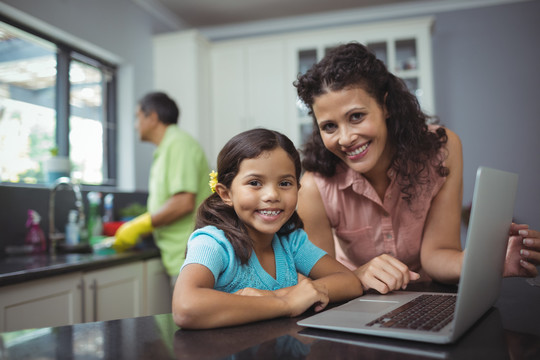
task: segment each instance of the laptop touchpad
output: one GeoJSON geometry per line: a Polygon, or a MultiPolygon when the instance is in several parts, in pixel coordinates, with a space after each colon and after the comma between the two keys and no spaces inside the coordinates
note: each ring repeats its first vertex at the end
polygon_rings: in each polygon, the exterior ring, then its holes
{"type": "Polygon", "coordinates": [[[358,312],[362,312],[375,313],[385,310],[385,309],[396,305],[397,303],[393,301],[373,301],[357,300],[359,301],[354,301],[343,305],[335,310],[358,312]]]}

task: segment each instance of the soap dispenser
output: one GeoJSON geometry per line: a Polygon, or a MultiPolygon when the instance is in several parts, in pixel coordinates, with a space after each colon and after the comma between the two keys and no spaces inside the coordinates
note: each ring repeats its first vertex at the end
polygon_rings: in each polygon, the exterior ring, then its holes
{"type": "Polygon", "coordinates": [[[45,252],[46,248],[46,239],[44,234],[40,226],[40,222],[41,218],[39,214],[34,210],[28,209],[28,218],[26,224],[28,231],[26,235],[25,242],[28,245],[32,246],[32,253],[37,254],[45,252]]]}
{"type": "Polygon", "coordinates": [[[77,221],[78,215],[78,210],[70,210],[68,217],[68,221],[66,225],[65,240],[67,245],[76,245],[80,243],[80,238],[79,225],[77,221]]]}

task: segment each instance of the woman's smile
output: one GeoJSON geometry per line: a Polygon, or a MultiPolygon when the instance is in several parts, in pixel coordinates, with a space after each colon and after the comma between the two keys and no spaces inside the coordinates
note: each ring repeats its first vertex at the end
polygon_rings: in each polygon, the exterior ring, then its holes
{"type": "Polygon", "coordinates": [[[360,146],[359,146],[352,150],[346,150],[345,152],[347,156],[348,156],[350,160],[355,160],[363,158],[367,153],[368,148],[371,143],[372,142],[367,142],[360,146]]]}

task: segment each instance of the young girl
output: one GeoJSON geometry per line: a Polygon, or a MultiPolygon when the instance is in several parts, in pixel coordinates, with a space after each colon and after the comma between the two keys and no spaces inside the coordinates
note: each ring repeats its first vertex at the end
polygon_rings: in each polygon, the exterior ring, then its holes
{"type": "Polygon", "coordinates": [[[277,132],[264,129],[254,129],[242,133],[232,138],[224,147],[218,156],[217,180],[211,182],[213,193],[199,208],[196,224],[196,230],[189,238],[187,256],[181,270],[174,290],[172,308],[175,323],[182,328],[210,328],[235,325],[260,320],[286,316],[298,316],[315,304],[315,312],[324,309],[329,301],[342,301],[362,295],[362,285],[351,271],[311,243],[302,229],[303,224],[296,212],[301,167],[299,155],[292,142],[285,136],[277,132]]]}

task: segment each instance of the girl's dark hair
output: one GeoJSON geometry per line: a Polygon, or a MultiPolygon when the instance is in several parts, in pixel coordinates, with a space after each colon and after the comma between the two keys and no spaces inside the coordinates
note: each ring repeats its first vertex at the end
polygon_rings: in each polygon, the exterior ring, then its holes
{"type": "MultiPolygon", "coordinates": [[[[217,161],[218,182],[229,188],[237,174],[243,160],[256,158],[264,152],[273,150],[279,147],[287,152],[294,164],[298,181],[301,174],[301,166],[300,155],[291,140],[281,133],[267,129],[257,128],[240,133],[229,140],[219,153],[217,161]]],[[[214,193],[203,202],[198,210],[195,228],[201,228],[205,226],[212,225],[222,230],[232,245],[236,255],[244,265],[248,261],[253,249],[253,244],[245,226],[238,217],[233,207],[224,203],[217,193],[214,193]]],[[[299,228],[303,228],[303,223],[295,210],[291,217],[278,232],[279,235],[288,234],[299,228]]]]}
{"type": "Polygon", "coordinates": [[[364,46],[355,42],[334,47],[319,63],[314,64],[304,75],[299,75],[294,84],[300,98],[309,109],[309,113],[313,119],[313,129],[312,134],[302,150],[304,156],[302,163],[305,170],[319,173],[327,178],[333,176],[341,160],[324,146],[313,110],[313,105],[316,98],[323,94],[348,88],[360,87],[376,100],[380,107],[386,106],[389,116],[386,122],[388,130],[388,140],[395,150],[391,165],[398,175],[398,179],[403,198],[409,202],[416,196],[417,187],[429,182],[430,161],[440,176],[447,176],[450,170],[442,164],[444,159],[438,156],[440,149],[448,141],[445,129],[441,127],[434,132],[428,130],[427,122],[430,118],[423,113],[416,98],[407,88],[404,82],[389,72],[383,62],[379,60],[364,46]]]}
{"type": "Polygon", "coordinates": [[[138,102],[140,109],[145,115],[149,115],[153,110],[157,113],[159,121],[167,125],[172,124],[177,124],[180,115],[180,111],[175,101],[171,99],[168,95],[162,92],[152,92],[147,94],[143,97],[138,102]]]}

